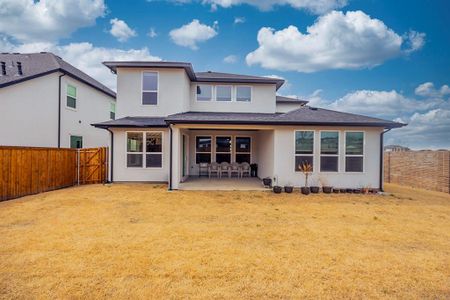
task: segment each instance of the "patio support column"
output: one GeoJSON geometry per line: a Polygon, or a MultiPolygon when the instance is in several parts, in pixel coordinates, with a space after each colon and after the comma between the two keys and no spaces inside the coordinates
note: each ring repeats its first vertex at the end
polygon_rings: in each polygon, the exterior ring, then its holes
{"type": "Polygon", "coordinates": [[[181,138],[180,129],[171,125],[172,136],[171,151],[171,159],[172,163],[171,168],[171,178],[169,178],[171,186],[171,188],[175,190],[179,188],[180,178],[180,159],[181,153],[180,148],[181,150],[181,144],[180,142],[181,138]]]}

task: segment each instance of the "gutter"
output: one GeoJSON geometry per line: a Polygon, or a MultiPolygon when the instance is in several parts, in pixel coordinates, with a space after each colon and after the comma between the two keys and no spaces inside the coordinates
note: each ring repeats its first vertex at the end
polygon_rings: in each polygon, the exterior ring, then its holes
{"type": "Polygon", "coordinates": [[[383,131],[380,135],[380,157],[379,176],[379,191],[384,192],[383,186],[384,178],[384,171],[383,173],[384,165],[384,134],[392,130],[391,129],[391,128],[388,129],[383,131]]]}
{"type": "Polygon", "coordinates": [[[63,72],[62,73],[64,74],[59,75],[58,82],[58,128],[57,126],[58,130],[57,147],[60,148],[61,148],[61,91],[61,78],[67,74],[63,72]]]}
{"type": "Polygon", "coordinates": [[[173,157],[172,159],[173,153],[173,134],[172,127],[170,124],[169,128],[170,142],[170,147],[169,170],[169,185],[168,190],[171,191],[172,191],[172,173],[173,157]]]}
{"type": "Polygon", "coordinates": [[[111,135],[111,139],[110,144],[111,144],[110,149],[110,181],[112,184],[113,180],[113,176],[114,170],[113,166],[114,156],[114,135],[113,131],[112,131],[108,128],[103,128],[110,132],[111,135]]]}

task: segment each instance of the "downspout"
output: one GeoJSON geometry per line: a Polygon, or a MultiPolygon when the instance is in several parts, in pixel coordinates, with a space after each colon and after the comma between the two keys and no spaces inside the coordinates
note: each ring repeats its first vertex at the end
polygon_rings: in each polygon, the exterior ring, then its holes
{"type": "Polygon", "coordinates": [[[383,192],[384,191],[383,186],[383,182],[384,174],[383,170],[384,166],[384,134],[390,131],[392,129],[390,128],[388,129],[383,131],[380,135],[380,158],[379,177],[379,191],[383,192]]]}
{"type": "Polygon", "coordinates": [[[63,73],[62,75],[59,75],[58,82],[58,130],[57,147],[60,148],[61,148],[61,89],[61,78],[67,74],[63,73]]]}
{"type": "Polygon", "coordinates": [[[110,145],[111,143],[110,150],[110,181],[112,184],[113,180],[113,173],[114,169],[113,169],[114,151],[114,133],[108,128],[104,128],[111,133],[111,138],[110,145]]]}
{"type": "Polygon", "coordinates": [[[172,162],[173,150],[173,137],[172,126],[170,123],[169,127],[170,143],[170,147],[169,170],[169,188],[168,186],[169,191],[172,191],[172,168],[173,160],[172,162]]]}

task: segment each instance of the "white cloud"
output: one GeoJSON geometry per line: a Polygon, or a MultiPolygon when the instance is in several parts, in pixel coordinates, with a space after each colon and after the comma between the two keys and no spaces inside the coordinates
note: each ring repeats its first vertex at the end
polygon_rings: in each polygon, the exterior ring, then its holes
{"type": "Polygon", "coordinates": [[[245,21],[247,20],[243,17],[235,17],[234,22],[234,24],[239,24],[247,22],[245,21]]]}
{"type": "Polygon", "coordinates": [[[114,90],[116,89],[116,75],[112,74],[102,63],[104,61],[119,60],[117,61],[138,60],[160,61],[161,58],[151,55],[148,48],[134,49],[125,50],[114,48],[110,48],[96,47],[90,43],[73,43],[66,45],[59,45],[51,43],[33,43],[18,45],[14,45],[3,39],[0,42],[0,50],[12,52],[38,52],[43,51],[52,52],[86,73],[95,79],[114,90]]]}
{"type": "MultiPolygon", "coordinates": [[[[286,71],[313,72],[330,69],[353,69],[370,68],[381,64],[385,61],[411,52],[419,49],[417,40],[418,33],[403,38],[385,25],[382,21],[372,18],[361,11],[342,12],[334,11],[318,18],[314,24],[308,27],[305,34],[301,33],[298,28],[292,25],[276,32],[273,28],[264,27],[259,30],[257,38],[259,45],[257,49],[247,55],[246,60],[249,65],[260,65],[265,68],[286,71]],[[412,45],[407,47],[408,42],[412,45]]],[[[420,48],[424,44],[422,40],[420,48]]]]}
{"type": "Polygon", "coordinates": [[[427,82],[418,86],[415,90],[415,94],[420,96],[429,97],[443,97],[446,95],[450,94],[450,87],[447,85],[443,85],[440,89],[436,89],[433,83],[431,82],[427,82]]]}
{"type": "Polygon", "coordinates": [[[341,8],[347,5],[348,0],[168,0],[168,1],[177,3],[182,4],[193,2],[200,2],[204,4],[210,4],[213,10],[219,6],[224,8],[228,8],[234,6],[245,4],[253,6],[265,11],[273,9],[275,6],[279,6],[288,5],[294,8],[299,9],[304,9],[312,13],[317,14],[321,14],[332,10],[341,8]]]}
{"type": "Polygon", "coordinates": [[[407,54],[421,49],[425,44],[425,33],[415,32],[417,31],[410,30],[407,35],[406,33],[403,38],[405,42],[405,47],[406,49],[404,50],[407,54]]]}
{"type": "Polygon", "coordinates": [[[39,1],[29,0],[0,0],[0,33],[7,35],[17,40],[24,42],[49,41],[55,41],[63,37],[67,37],[73,32],[79,28],[94,25],[96,18],[103,16],[106,10],[106,6],[103,0],[68,0],[64,1],[58,0],[43,0],[39,1]]]}
{"type": "Polygon", "coordinates": [[[149,33],[148,31],[147,36],[151,37],[149,38],[154,38],[158,36],[158,35],[154,28],[150,28],[149,33]]]}
{"type": "Polygon", "coordinates": [[[237,62],[238,61],[238,57],[235,55],[230,55],[228,56],[227,56],[222,60],[226,63],[233,64],[237,62]]]}
{"type": "Polygon", "coordinates": [[[179,28],[174,29],[170,31],[169,35],[173,42],[178,45],[191,48],[191,49],[196,50],[198,49],[198,43],[204,42],[214,37],[218,34],[216,30],[219,22],[215,21],[213,27],[200,23],[198,19],[194,19],[191,23],[183,25],[179,28]]]}
{"type": "Polygon", "coordinates": [[[134,37],[137,35],[136,31],[132,29],[122,20],[120,20],[116,18],[110,20],[110,24],[112,25],[110,31],[109,31],[111,35],[115,37],[118,41],[123,42],[127,41],[129,38],[134,37]]]}

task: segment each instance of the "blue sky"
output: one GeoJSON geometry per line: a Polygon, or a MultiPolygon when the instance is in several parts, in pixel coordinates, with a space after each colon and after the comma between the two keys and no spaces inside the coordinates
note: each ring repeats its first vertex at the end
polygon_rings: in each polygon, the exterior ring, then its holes
{"type": "Polygon", "coordinates": [[[387,142],[404,144],[413,148],[450,148],[450,142],[450,35],[450,22],[447,15],[450,10],[450,2],[445,0],[424,1],[326,0],[315,1],[305,0],[177,0],[148,1],[68,0],[62,1],[0,0],[0,50],[21,52],[52,51],[114,89],[116,80],[100,63],[104,60],[144,59],[186,61],[192,63],[196,71],[208,70],[281,77],[288,81],[279,94],[309,99],[312,105],[375,116],[410,123],[407,127],[387,135],[387,142]]]}

